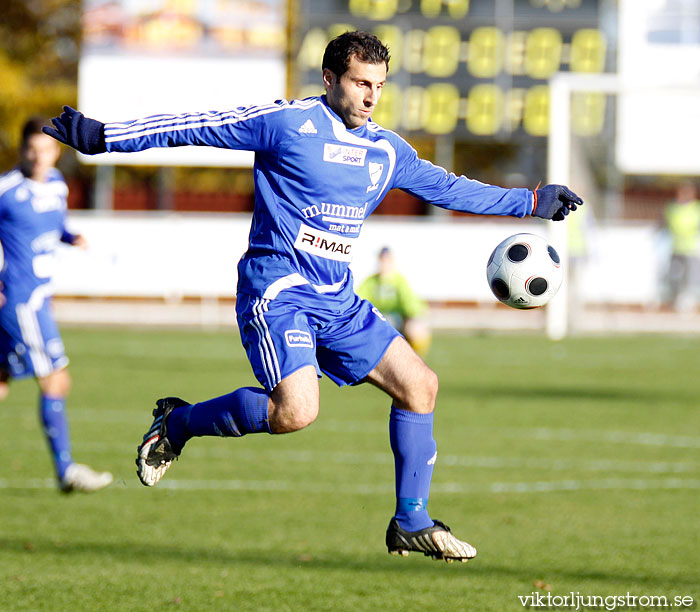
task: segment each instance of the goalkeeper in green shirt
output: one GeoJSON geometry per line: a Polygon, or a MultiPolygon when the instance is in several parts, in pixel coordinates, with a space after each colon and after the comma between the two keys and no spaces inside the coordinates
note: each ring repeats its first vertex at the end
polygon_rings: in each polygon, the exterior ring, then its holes
{"type": "Polygon", "coordinates": [[[406,278],[396,270],[393,254],[388,247],[383,247],[379,253],[378,262],[378,271],[363,281],[358,290],[358,294],[363,298],[368,299],[406,339],[421,357],[426,357],[431,341],[431,332],[425,320],[428,306],[411,288],[406,278]]]}

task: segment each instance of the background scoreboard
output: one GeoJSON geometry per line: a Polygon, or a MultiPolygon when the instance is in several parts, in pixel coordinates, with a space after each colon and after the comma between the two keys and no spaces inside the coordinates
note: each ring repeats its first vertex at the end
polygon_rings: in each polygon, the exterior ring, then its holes
{"type": "MultiPolygon", "coordinates": [[[[382,126],[401,132],[435,136],[446,135],[460,141],[477,139],[501,142],[544,140],[548,133],[549,111],[548,79],[556,72],[600,73],[610,69],[608,36],[600,27],[603,1],[595,0],[296,0],[291,11],[294,40],[292,51],[292,95],[302,97],[322,92],[320,68],[323,51],[329,39],[349,29],[373,31],[390,48],[391,58],[388,82],[373,117],[382,126]]],[[[603,128],[606,102],[602,93],[581,93],[573,101],[573,131],[579,135],[598,135],[603,128]]]]}

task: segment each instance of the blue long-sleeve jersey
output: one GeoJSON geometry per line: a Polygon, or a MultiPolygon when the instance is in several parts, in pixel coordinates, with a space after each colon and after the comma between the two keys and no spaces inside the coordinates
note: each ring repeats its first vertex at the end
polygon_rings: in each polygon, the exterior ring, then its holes
{"type": "Polygon", "coordinates": [[[71,244],[76,237],[65,229],[66,203],[68,189],[60,172],[52,168],[45,182],[38,182],[26,177],[18,168],[0,176],[0,246],[4,255],[4,262],[0,270],[0,279],[5,297],[11,302],[28,302],[37,287],[48,284],[53,274],[55,250],[60,240],[71,244]]]}
{"type": "Polygon", "coordinates": [[[523,217],[532,213],[532,192],[526,189],[504,189],[452,174],[418,157],[416,152],[401,136],[370,121],[358,128],[348,129],[322,96],[292,101],[280,100],[272,104],[239,108],[230,111],[154,116],[143,119],[105,125],[106,149],[111,152],[131,152],[150,148],[195,145],[255,151],[255,205],[248,249],[239,264],[239,291],[271,299],[320,294],[345,300],[353,290],[348,266],[364,221],[373,212],[390,189],[398,188],[443,208],[472,213],[523,217]]]}

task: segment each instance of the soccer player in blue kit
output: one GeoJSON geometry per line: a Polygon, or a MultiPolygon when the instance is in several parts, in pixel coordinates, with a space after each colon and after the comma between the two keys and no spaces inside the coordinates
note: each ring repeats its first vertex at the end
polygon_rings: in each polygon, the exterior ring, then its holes
{"type": "Polygon", "coordinates": [[[5,254],[0,269],[0,400],[8,396],[10,378],[35,377],[40,389],[40,416],[55,466],[59,486],[62,491],[95,491],[111,484],[112,476],[107,472],[96,472],[87,466],[73,461],[65,406],[71,383],[62,341],[51,311],[51,279],[55,249],[60,241],[85,248],[86,242],[83,236],[70,233],[65,227],[67,187],[60,173],[54,166],[61,152],[57,143],[42,132],[43,121],[31,118],[23,127],[19,166],[0,177],[0,253],[5,254]]]}
{"type": "Polygon", "coordinates": [[[129,152],[155,147],[198,145],[255,151],[255,204],[248,249],[238,264],[237,315],[242,341],[260,387],[244,387],[224,396],[193,404],[174,397],[158,400],[152,425],[138,449],[137,473],[145,486],[156,484],[192,436],[238,436],[263,432],[278,434],[297,431],[311,424],[319,414],[319,377],[323,372],[339,385],[373,384],[392,397],[389,425],[391,447],[395,458],[396,508],[385,535],[389,553],[407,555],[411,550],[446,561],[467,561],[476,555],[475,547],[456,538],[445,524],[430,517],[427,510],[431,478],[437,455],[433,432],[433,416],[439,379],[373,305],[354,294],[350,263],[364,219],[372,213],[390,188],[399,188],[441,207],[473,213],[561,219],[583,201],[564,186],[550,185],[536,191],[500,188],[450,173],[418,157],[415,150],[398,135],[375,124],[370,118],[387,77],[389,50],[372,34],[348,31],[328,43],[323,59],[322,74],[326,95],[217,112],[154,116],[132,121],[103,124],[67,107],[46,131],[60,141],[88,154],[110,151],[129,152]]]}

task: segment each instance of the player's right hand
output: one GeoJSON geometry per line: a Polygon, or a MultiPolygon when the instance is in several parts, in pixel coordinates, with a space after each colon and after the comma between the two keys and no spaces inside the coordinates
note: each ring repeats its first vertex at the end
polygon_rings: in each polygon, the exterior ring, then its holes
{"type": "Polygon", "coordinates": [[[64,144],[68,145],[85,154],[91,155],[106,152],[104,133],[104,123],[86,117],[78,111],[68,106],[64,106],[62,115],[55,117],[51,120],[54,127],[43,127],[43,132],[64,144]]]}
{"type": "Polygon", "coordinates": [[[534,197],[534,205],[532,215],[540,218],[558,221],[563,220],[570,211],[575,211],[577,207],[583,205],[583,200],[565,186],[551,184],[533,191],[534,197]]]}

